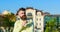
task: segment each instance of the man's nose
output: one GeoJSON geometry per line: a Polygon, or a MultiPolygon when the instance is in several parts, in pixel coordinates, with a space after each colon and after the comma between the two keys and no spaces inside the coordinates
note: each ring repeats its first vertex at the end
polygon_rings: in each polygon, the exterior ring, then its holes
{"type": "Polygon", "coordinates": [[[24,13],[23,15],[25,15],[24,13]]]}

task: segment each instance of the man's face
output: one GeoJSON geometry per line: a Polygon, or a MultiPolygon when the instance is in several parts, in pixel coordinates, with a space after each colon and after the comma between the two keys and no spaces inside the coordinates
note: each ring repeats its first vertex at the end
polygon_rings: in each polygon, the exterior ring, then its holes
{"type": "Polygon", "coordinates": [[[23,10],[19,11],[18,15],[21,19],[25,19],[26,17],[25,11],[21,11],[23,10]]]}

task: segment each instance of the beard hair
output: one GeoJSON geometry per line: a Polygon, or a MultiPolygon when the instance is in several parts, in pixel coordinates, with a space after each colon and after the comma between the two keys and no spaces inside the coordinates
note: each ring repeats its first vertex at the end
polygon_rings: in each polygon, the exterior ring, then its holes
{"type": "Polygon", "coordinates": [[[22,20],[26,20],[26,15],[25,15],[21,17],[22,20]]]}

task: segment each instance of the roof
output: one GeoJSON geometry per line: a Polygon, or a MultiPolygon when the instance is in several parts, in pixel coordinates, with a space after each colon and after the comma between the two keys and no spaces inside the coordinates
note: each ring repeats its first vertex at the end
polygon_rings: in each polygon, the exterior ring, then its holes
{"type": "Polygon", "coordinates": [[[25,9],[35,9],[32,7],[28,7],[25,9]]]}
{"type": "Polygon", "coordinates": [[[53,15],[44,15],[47,16],[51,16],[56,17],[60,17],[60,14],[55,14],[53,15]]]}

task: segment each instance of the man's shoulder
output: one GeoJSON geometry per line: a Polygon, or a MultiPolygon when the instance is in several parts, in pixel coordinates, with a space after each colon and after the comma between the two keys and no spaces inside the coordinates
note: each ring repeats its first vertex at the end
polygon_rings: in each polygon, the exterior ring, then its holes
{"type": "Polygon", "coordinates": [[[19,20],[22,19],[18,16],[16,16],[16,20],[19,20]]]}
{"type": "Polygon", "coordinates": [[[18,20],[14,23],[17,24],[19,23],[19,20],[18,20]]]}

